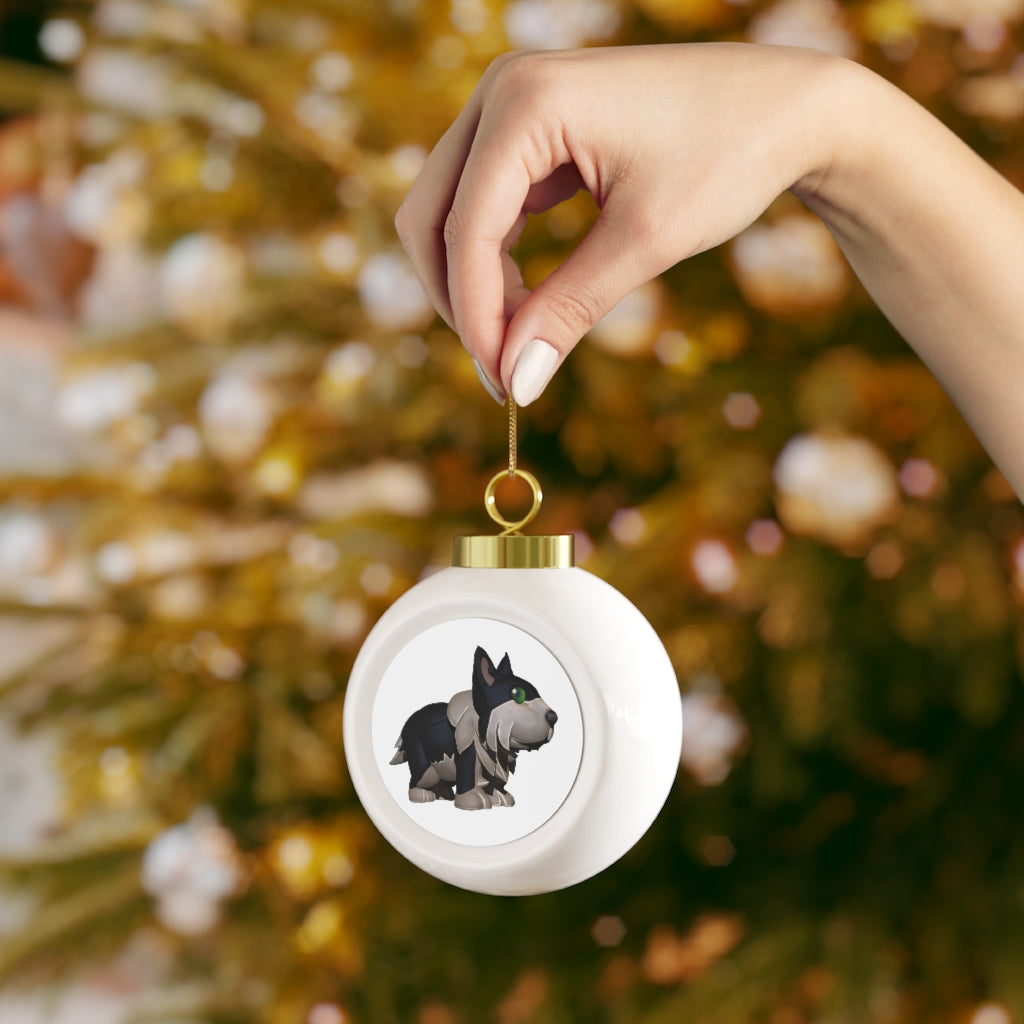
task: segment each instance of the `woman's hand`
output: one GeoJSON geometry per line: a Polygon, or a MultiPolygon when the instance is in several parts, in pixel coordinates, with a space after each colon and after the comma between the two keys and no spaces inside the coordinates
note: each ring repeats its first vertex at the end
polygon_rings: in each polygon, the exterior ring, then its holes
{"type": "Polygon", "coordinates": [[[521,406],[533,401],[583,334],[628,292],[684,258],[718,245],[751,224],[782,191],[791,190],[825,221],[858,276],[885,314],[936,374],[1020,497],[1024,488],[1024,197],[925,110],[887,82],[856,64],[814,51],[742,44],[694,44],[508,55],[491,64],[465,108],[426,162],[396,218],[398,232],[435,306],[462,339],[489,390],[499,401],[508,390],[521,406]],[[548,209],[583,187],[591,192],[601,213],[575,252],[530,294],[509,252],[530,213],[548,209]]]}
{"type": "Polygon", "coordinates": [[[813,51],[733,44],[617,48],[507,55],[490,66],[461,115],[437,145],[397,215],[397,230],[436,308],[458,334],[499,397],[508,389],[522,406],[535,399],[566,355],[593,324],[630,291],[684,258],[724,242],[751,223],[779,193],[828,166],[837,92],[832,82],[845,63],[813,51]],[[594,227],[570,258],[530,295],[509,252],[529,214],[548,209],[582,188],[591,192],[601,212],[594,227]]]}

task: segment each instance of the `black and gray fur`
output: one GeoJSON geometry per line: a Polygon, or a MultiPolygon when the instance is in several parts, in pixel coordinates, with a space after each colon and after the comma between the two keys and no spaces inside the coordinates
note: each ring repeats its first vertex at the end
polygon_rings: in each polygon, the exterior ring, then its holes
{"type": "Polygon", "coordinates": [[[515,805],[514,797],[504,789],[510,776],[515,770],[517,753],[526,750],[535,750],[551,740],[557,716],[531,683],[514,675],[507,652],[496,668],[484,648],[477,646],[474,656],[471,690],[458,693],[447,703],[430,703],[412,714],[402,729],[391,764],[408,763],[410,771],[409,799],[420,804],[438,799],[453,800],[458,809],[473,810],[515,805]]]}

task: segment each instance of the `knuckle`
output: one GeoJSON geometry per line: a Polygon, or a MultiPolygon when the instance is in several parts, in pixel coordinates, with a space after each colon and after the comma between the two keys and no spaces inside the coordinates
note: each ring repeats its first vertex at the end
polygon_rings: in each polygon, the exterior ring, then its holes
{"type": "Polygon", "coordinates": [[[543,53],[520,52],[509,55],[499,64],[492,64],[493,72],[489,92],[489,103],[500,105],[506,112],[524,114],[545,109],[552,84],[557,90],[558,80],[552,79],[550,55],[543,53]]]}
{"type": "Polygon", "coordinates": [[[446,216],[443,228],[443,237],[446,248],[451,249],[456,248],[465,236],[465,218],[458,206],[454,204],[446,216]]]}
{"type": "Polygon", "coordinates": [[[598,295],[592,292],[577,290],[570,292],[563,292],[553,295],[548,302],[548,310],[558,323],[565,328],[567,332],[575,337],[580,337],[592,328],[602,314],[603,306],[598,295]]]}
{"type": "Polygon", "coordinates": [[[538,63],[536,54],[525,52],[514,52],[496,60],[492,65],[492,88],[497,91],[504,91],[518,92],[517,86],[521,86],[530,80],[530,72],[538,63]]]}
{"type": "Polygon", "coordinates": [[[524,52],[512,50],[504,53],[498,56],[491,61],[484,73],[483,80],[490,84],[493,80],[501,71],[504,67],[513,62],[520,59],[524,56],[524,52]]]}
{"type": "Polygon", "coordinates": [[[411,251],[416,234],[413,214],[410,205],[406,199],[400,206],[395,214],[394,223],[397,236],[407,252],[411,251]]]}
{"type": "Polygon", "coordinates": [[[539,62],[540,55],[534,52],[526,51],[512,51],[501,55],[491,62],[486,72],[492,90],[504,91],[511,85],[519,84],[523,82],[524,77],[529,78],[529,69],[535,67],[539,62]]]}

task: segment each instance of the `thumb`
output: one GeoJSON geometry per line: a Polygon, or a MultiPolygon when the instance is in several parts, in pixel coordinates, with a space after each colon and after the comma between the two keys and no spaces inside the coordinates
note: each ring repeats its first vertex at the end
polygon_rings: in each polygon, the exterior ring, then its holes
{"type": "Polygon", "coordinates": [[[500,363],[501,377],[507,391],[519,406],[527,406],[540,396],[565,358],[587,331],[628,293],[664,269],[652,266],[635,229],[618,219],[607,206],[577,249],[524,300],[511,319],[505,333],[500,363]]]}

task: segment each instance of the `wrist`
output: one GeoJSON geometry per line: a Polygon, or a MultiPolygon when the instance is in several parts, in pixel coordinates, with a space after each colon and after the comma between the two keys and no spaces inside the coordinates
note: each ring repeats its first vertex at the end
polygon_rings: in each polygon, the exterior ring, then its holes
{"type": "Polygon", "coordinates": [[[828,222],[830,214],[841,215],[842,211],[856,212],[864,183],[861,176],[873,157],[870,151],[875,141],[870,125],[885,122],[882,99],[877,94],[879,85],[887,85],[869,70],[851,61],[837,57],[824,60],[819,64],[817,78],[810,83],[810,110],[807,122],[808,139],[803,151],[807,154],[805,165],[789,190],[828,222]]]}
{"type": "Polygon", "coordinates": [[[958,163],[968,151],[964,145],[926,110],[892,84],[859,64],[839,59],[829,69],[831,80],[818,114],[821,139],[817,163],[796,181],[791,191],[824,221],[848,256],[856,262],[857,254],[868,250],[898,258],[910,257],[932,229],[941,200],[946,168],[958,163]]]}

